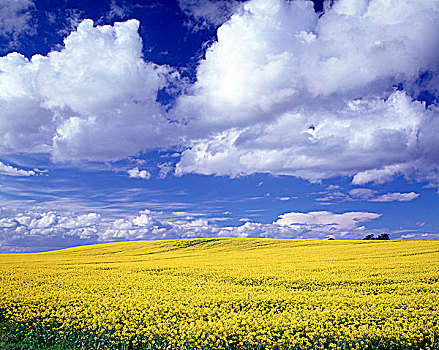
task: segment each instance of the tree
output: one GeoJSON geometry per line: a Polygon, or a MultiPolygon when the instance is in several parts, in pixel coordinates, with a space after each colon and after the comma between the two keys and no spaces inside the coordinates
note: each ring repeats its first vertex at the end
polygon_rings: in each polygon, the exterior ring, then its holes
{"type": "Polygon", "coordinates": [[[384,233],[380,234],[377,238],[377,240],[390,240],[390,237],[388,233],[384,233]]]}
{"type": "Polygon", "coordinates": [[[369,234],[362,239],[364,240],[374,240],[375,239],[373,234],[369,234]]]}

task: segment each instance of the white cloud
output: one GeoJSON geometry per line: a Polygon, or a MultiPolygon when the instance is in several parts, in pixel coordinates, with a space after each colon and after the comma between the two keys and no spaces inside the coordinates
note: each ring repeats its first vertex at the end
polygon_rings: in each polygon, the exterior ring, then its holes
{"type": "Polygon", "coordinates": [[[358,199],[369,200],[374,198],[376,191],[366,188],[356,188],[349,191],[349,195],[353,198],[358,199]]]}
{"type": "Polygon", "coordinates": [[[97,213],[90,213],[86,214],[80,215],[76,217],[62,217],[59,221],[59,223],[60,227],[68,229],[74,229],[86,227],[91,227],[100,223],[101,219],[101,215],[97,213]]]}
{"type": "MultiPolygon", "coordinates": [[[[63,19],[64,24],[63,28],[58,31],[58,34],[64,37],[69,35],[70,33],[75,31],[84,18],[85,13],[77,8],[73,9],[69,8],[64,11],[64,17],[65,15],[64,21],[63,19]]],[[[48,13],[49,19],[54,24],[58,19],[55,13],[48,13]]],[[[61,47],[59,44],[56,46],[61,47]]]]}
{"type": "Polygon", "coordinates": [[[34,26],[30,22],[32,17],[30,12],[34,6],[33,1],[29,0],[2,0],[0,3],[0,35],[11,37],[13,40],[17,39],[17,36],[22,33],[31,33],[35,30],[34,26]]]}
{"type": "Polygon", "coordinates": [[[301,230],[294,227],[284,226],[279,225],[275,224],[266,224],[251,222],[246,222],[242,225],[237,227],[226,227],[221,229],[217,234],[218,236],[223,237],[262,238],[298,238],[302,235],[307,234],[306,230],[301,230]]]}
{"type": "Polygon", "coordinates": [[[0,70],[2,73],[0,76],[0,109],[2,117],[0,123],[0,153],[15,152],[46,152],[50,151],[51,138],[56,127],[51,124],[52,117],[50,111],[40,107],[39,95],[34,80],[36,74],[34,66],[23,56],[17,53],[12,53],[8,55],[0,58],[0,70]]]}
{"type": "Polygon", "coordinates": [[[320,194],[325,194],[325,197],[315,199],[318,201],[330,201],[334,200],[341,201],[364,201],[379,202],[410,201],[414,199],[419,197],[419,194],[414,192],[405,193],[395,192],[391,192],[384,194],[379,194],[378,191],[367,188],[354,188],[346,194],[338,189],[332,190],[328,189],[320,194]]]}
{"type": "Polygon", "coordinates": [[[138,166],[134,168],[127,171],[127,172],[130,178],[135,178],[149,180],[151,177],[151,173],[146,170],[139,170],[138,166]]]}
{"type": "Polygon", "coordinates": [[[315,180],[340,175],[351,176],[364,169],[391,162],[412,162],[413,154],[417,153],[419,132],[417,125],[432,111],[425,111],[423,104],[419,102],[411,102],[411,98],[404,93],[395,92],[385,101],[379,98],[374,98],[360,102],[362,107],[354,110],[349,107],[336,113],[330,110],[310,111],[306,114],[300,113],[286,113],[275,119],[249,126],[230,129],[194,143],[191,149],[184,152],[176,168],[178,174],[192,172],[236,176],[261,172],[296,176],[311,180],[315,180]],[[310,124],[315,128],[310,130],[310,124]]]}
{"type": "MultiPolygon", "coordinates": [[[[339,0],[321,16],[316,14],[311,1],[253,0],[245,3],[180,0],[180,7],[193,17],[217,23],[223,12],[214,12],[223,6],[225,13],[236,12],[217,30],[218,41],[211,46],[197,68],[197,81],[190,86],[185,85],[173,69],[148,62],[142,58],[142,40],[138,33],[139,21],[131,20],[109,26],[95,26],[91,20],[84,20],[65,40],[62,48],[45,56],[37,55],[30,60],[16,52],[0,58],[0,153],[42,152],[51,154],[54,161],[89,159],[100,161],[115,160],[134,155],[143,150],[176,146],[184,150],[174,172],[178,175],[193,173],[238,176],[261,172],[296,176],[313,181],[335,176],[353,176],[353,184],[382,183],[400,175],[413,175],[416,179],[437,183],[439,114],[437,105],[426,106],[415,99],[424,90],[438,95],[439,70],[438,65],[439,37],[431,34],[439,31],[439,3],[435,0],[424,0],[417,3],[407,0],[339,0]],[[168,112],[156,100],[157,92],[172,83],[185,92],[178,98],[175,108],[168,112]],[[427,77],[420,82],[420,73],[427,77]]],[[[173,165],[161,164],[159,177],[165,177],[173,165]]]]}
{"type": "Polygon", "coordinates": [[[405,234],[400,237],[400,239],[405,240],[405,239],[412,240],[435,240],[439,239],[439,233],[427,233],[418,232],[414,233],[411,233],[405,234]]]}
{"type": "Polygon", "coordinates": [[[34,251],[64,248],[70,246],[97,242],[97,233],[102,221],[101,216],[97,213],[90,213],[79,215],[67,212],[61,213],[53,211],[46,212],[30,211],[19,212],[7,210],[1,207],[0,214],[0,251],[34,251]]]}
{"type": "Polygon", "coordinates": [[[6,164],[0,161],[0,175],[17,176],[32,176],[36,175],[36,172],[32,170],[25,170],[16,168],[6,164]]]}
{"type": "Polygon", "coordinates": [[[371,201],[378,202],[390,202],[397,201],[402,202],[411,201],[419,197],[419,194],[414,192],[406,193],[402,193],[397,192],[393,193],[389,193],[378,196],[376,198],[370,199],[371,201]]]}
{"type": "Polygon", "coordinates": [[[110,7],[110,11],[105,15],[106,20],[109,21],[110,21],[116,18],[122,18],[127,16],[129,12],[125,5],[119,6],[115,0],[112,0],[111,3],[110,7]]]}
{"type": "Polygon", "coordinates": [[[352,183],[358,185],[363,185],[368,183],[373,182],[377,184],[381,184],[392,180],[395,176],[399,174],[404,173],[407,167],[406,165],[389,165],[378,169],[374,169],[370,170],[362,171],[356,174],[353,178],[352,183]]]}
{"type": "Polygon", "coordinates": [[[144,149],[167,145],[176,125],[169,123],[164,116],[164,109],[156,100],[157,91],[166,85],[168,80],[177,78],[170,68],[143,61],[142,55],[142,40],[138,33],[139,22],[134,20],[103,26],[94,26],[92,20],[84,20],[64,41],[64,47],[59,51],[52,51],[46,56],[36,55],[30,60],[15,52],[0,58],[0,98],[2,118],[0,125],[0,152],[50,152],[55,160],[89,159],[94,160],[112,160],[130,156],[144,149]]]}
{"type": "Polygon", "coordinates": [[[55,212],[47,212],[49,213],[44,213],[40,216],[32,219],[32,220],[28,226],[31,229],[46,229],[51,227],[57,224],[58,222],[58,217],[55,212]]]}
{"type": "Polygon", "coordinates": [[[432,77],[423,88],[437,93],[439,38],[430,34],[439,31],[439,5],[437,1],[427,0],[420,3],[396,0],[372,0],[368,1],[338,0],[321,18],[314,11],[312,3],[306,1],[254,0],[249,2],[226,23],[218,29],[218,41],[211,46],[197,70],[197,80],[189,94],[180,97],[174,113],[184,119],[195,116],[191,126],[193,140],[176,167],[176,174],[193,173],[237,176],[261,172],[298,176],[312,181],[335,176],[354,176],[353,184],[390,181],[396,174],[425,173],[427,168],[438,168],[437,154],[438,108],[432,105],[427,109],[424,103],[415,100],[419,90],[418,75],[427,70],[432,77]],[[403,82],[403,91],[394,87],[403,82]]]}
{"type": "Polygon", "coordinates": [[[338,201],[343,201],[349,199],[349,196],[348,196],[343,192],[341,187],[340,186],[330,185],[324,191],[318,192],[319,195],[323,195],[323,197],[316,198],[316,201],[323,205],[329,204],[329,202],[338,201]]]}
{"type": "Polygon", "coordinates": [[[160,169],[159,172],[158,178],[161,179],[165,179],[169,173],[171,173],[174,169],[174,167],[172,163],[170,162],[167,162],[163,163],[158,163],[157,166],[160,169]]]}
{"type": "Polygon", "coordinates": [[[185,217],[188,219],[192,219],[193,217],[206,216],[206,214],[204,213],[189,212],[183,211],[175,211],[171,214],[177,217],[185,217]]]}
{"type": "Polygon", "coordinates": [[[365,212],[347,212],[339,214],[326,211],[318,211],[314,212],[303,213],[299,212],[292,212],[280,215],[278,220],[273,223],[283,226],[300,227],[300,225],[304,225],[311,230],[323,230],[333,234],[333,232],[346,232],[357,228],[358,223],[370,221],[379,218],[382,214],[365,212]]]}
{"type": "Polygon", "coordinates": [[[0,208],[0,251],[29,251],[55,249],[76,245],[113,241],[146,239],[147,240],[214,237],[260,237],[283,238],[326,238],[330,236],[337,238],[361,238],[369,230],[358,224],[379,218],[381,214],[362,212],[355,212],[336,214],[330,212],[288,213],[281,215],[277,221],[267,224],[254,222],[246,218],[239,220],[246,222],[239,226],[218,226],[217,222],[222,222],[230,218],[216,217],[210,218],[196,213],[183,217],[187,213],[179,212],[168,214],[147,210],[140,211],[137,215],[129,215],[122,218],[112,217],[103,217],[99,214],[94,212],[82,214],[51,211],[47,212],[29,211],[20,212],[0,208]]]}

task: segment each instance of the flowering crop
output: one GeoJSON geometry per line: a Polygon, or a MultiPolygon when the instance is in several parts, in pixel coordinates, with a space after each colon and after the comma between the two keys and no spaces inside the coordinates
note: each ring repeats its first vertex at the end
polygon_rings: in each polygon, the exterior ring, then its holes
{"type": "Polygon", "coordinates": [[[439,349],[439,241],[338,241],[243,239],[196,239],[190,240],[116,243],[75,248],[45,253],[0,255],[0,319],[3,328],[27,344],[45,343],[59,344],[60,348],[113,349],[375,349],[439,349]]]}

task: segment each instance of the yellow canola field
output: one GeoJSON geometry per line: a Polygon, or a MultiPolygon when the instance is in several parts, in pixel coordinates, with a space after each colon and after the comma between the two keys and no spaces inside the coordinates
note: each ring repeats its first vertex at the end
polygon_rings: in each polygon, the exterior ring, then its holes
{"type": "Polygon", "coordinates": [[[0,255],[0,310],[9,322],[20,325],[31,335],[49,330],[61,339],[71,339],[73,333],[88,340],[88,348],[191,349],[439,349],[439,241],[341,241],[246,239],[198,239],[192,240],[115,243],[74,248],[46,253],[0,255]]]}

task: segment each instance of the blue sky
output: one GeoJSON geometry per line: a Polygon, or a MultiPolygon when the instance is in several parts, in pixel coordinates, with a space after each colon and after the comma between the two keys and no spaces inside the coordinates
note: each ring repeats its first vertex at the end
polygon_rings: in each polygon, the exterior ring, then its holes
{"type": "Polygon", "coordinates": [[[437,1],[379,0],[292,1],[278,0],[220,1],[207,0],[135,1],[3,0],[0,4],[0,252],[42,251],[77,245],[126,240],[207,237],[243,237],[360,239],[369,234],[389,233],[392,239],[438,239],[439,100],[438,53],[439,5],[437,1]]]}

